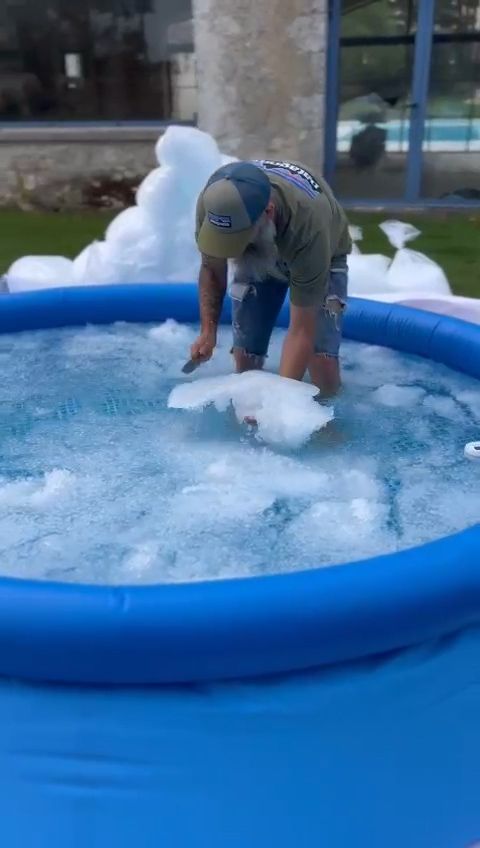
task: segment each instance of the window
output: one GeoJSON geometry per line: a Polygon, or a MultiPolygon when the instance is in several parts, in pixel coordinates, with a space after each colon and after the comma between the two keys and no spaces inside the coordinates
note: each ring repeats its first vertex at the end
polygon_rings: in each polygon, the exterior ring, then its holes
{"type": "Polygon", "coordinates": [[[337,158],[334,185],[341,197],[368,198],[395,198],[404,195],[407,163],[411,92],[413,73],[414,40],[412,35],[417,15],[417,4],[406,0],[371,0],[367,2],[344,0],[342,4],[339,94],[337,131],[337,158]]]}
{"type": "Polygon", "coordinates": [[[340,56],[338,72],[335,170],[330,166],[334,188],[343,199],[367,200],[418,200],[422,198],[438,202],[457,200],[480,201],[480,0],[336,0],[332,0],[339,11],[340,29],[340,56]]]}
{"type": "Polygon", "coordinates": [[[135,121],[196,120],[196,99],[191,0],[0,0],[0,121],[135,121]]]}

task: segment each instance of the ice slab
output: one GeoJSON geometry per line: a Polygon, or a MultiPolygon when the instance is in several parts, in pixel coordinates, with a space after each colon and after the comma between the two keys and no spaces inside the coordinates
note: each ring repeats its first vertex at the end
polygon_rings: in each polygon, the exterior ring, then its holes
{"type": "Polygon", "coordinates": [[[238,421],[242,422],[247,417],[255,419],[258,426],[258,435],[265,443],[295,447],[305,443],[313,433],[325,427],[334,415],[332,408],[321,405],[313,399],[319,392],[313,385],[292,380],[264,372],[253,371],[242,374],[203,379],[177,386],[170,395],[168,403],[170,408],[200,410],[212,403],[220,413],[225,411],[232,404],[238,421]]]}

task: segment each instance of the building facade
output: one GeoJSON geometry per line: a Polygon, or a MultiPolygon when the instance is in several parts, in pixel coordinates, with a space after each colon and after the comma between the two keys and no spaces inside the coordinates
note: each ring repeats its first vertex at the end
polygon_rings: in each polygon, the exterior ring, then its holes
{"type": "Polygon", "coordinates": [[[0,203],[42,208],[128,203],[139,180],[153,165],[153,142],[168,123],[194,123],[213,134],[224,151],[244,158],[268,155],[296,158],[325,173],[344,203],[445,205],[480,203],[480,0],[189,0],[0,0],[0,203]]]}

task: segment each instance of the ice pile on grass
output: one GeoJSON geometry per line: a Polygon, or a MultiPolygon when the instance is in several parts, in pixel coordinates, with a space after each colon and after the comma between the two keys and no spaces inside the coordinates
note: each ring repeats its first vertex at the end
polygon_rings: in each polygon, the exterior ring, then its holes
{"type": "Polygon", "coordinates": [[[361,254],[358,250],[349,256],[349,294],[357,296],[392,301],[399,301],[409,296],[426,297],[450,296],[451,292],[448,281],[441,267],[435,262],[424,254],[405,247],[407,243],[420,235],[420,231],[411,224],[394,220],[389,220],[380,224],[380,228],[387,237],[390,243],[396,250],[393,260],[383,254],[361,254]]]}
{"type": "Polygon", "coordinates": [[[241,374],[207,378],[176,386],[171,393],[168,402],[169,408],[201,410],[212,403],[219,412],[224,412],[232,405],[238,421],[243,422],[245,418],[253,418],[257,422],[259,438],[266,443],[294,448],[304,444],[313,433],[323,428],[333,417],[333,410],[317,403],[313,398],[319,391],[310,384],[284,378],[271,373],[251,371],[241,374]]]}
{"type": "MultiPolygon", "coordinates": [[[[6,274],[8,289],[12,292],[61,286],[128,283],[191,282],[197,278],[199,258],[194,236],[197,196],[213,171],[233,158],[221,153],[215,141],[210,135],[195,128],[171,126],[157,142],[155,152],[158,165],[146,177],[138,188],[135,205],[121,212],[108,226],[104,239],[90,244],[73,260],[58,256],[26,256],[14,262],[6,274]]],[[[392,262],[386,255],[361,253],[357,243],[363,238],[361,228],[352,226],[350,230],[354,246],[349,262],[350,272],[350,294],[390,301],[404,301],[411,297],[427,299],[450,296],[450,288],[442,269],[425,255],[406,248],[406,243],[420,234],[412,225],[397,221],[385,221],[381,228],[397,251],[392,262]]]]}
{"type": "Polygon", "coordinates": [[[361,254],[360,248],[357,243],[363,239],[363,232],[361,227],[354,225],[349,225],[349,232],[352,243],[352,249],[351,251],[353,255],[357,255],[361,254]]]}
{"type": "Polygon", "coordinates": [[[222,154],[212,136],[195,128],[171,126],[157,142],[155,152],[158,166],[149,173],[138,188],[135,205],[119,213],[107,228],[104,239],[90,244],[72,261],[63,257],[43,256],[27,256],[15,261],[6,274],[8,287],[11,292],[61,286],[103,284],[193,281],[198,273],[199,259],[194,237],[196,201],[199,193],[213,171],[233,158],[222,154]]]}

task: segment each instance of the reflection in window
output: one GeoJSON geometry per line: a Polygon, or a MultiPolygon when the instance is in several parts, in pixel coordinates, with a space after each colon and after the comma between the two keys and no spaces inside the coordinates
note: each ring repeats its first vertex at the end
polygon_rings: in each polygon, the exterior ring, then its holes
{"type": "Polygon", "coordinates": [[[422,155],[422,197],[441,199],[454,195],[466,199],[480,200],[480,0],[436,0],[430,67],[422,70],[430,75],[421,151],[409,149],[411,121],[418,113],[411,97],[417,20],[421,4],[402,0],[342,0],[340,67],[335,187],[341,197],[399,199],[405,196],[407,170],[415,157],[422,155]]]}
{"type": "Polygon", "coordinates": [[[369,4],[345,0],[342,4],[339,102],[337,130],[337,151],[336,188],[342,196],[375,198],[403,196],[406,170],[414,46],[412,34],[416,25],[417,4],[406,0],[373,0],[369,4]]]}
{"type": "Polygon", "coordinates": [[[435,31],[445,33],[462,33],[480,31],[480,5],[479,0],[436,0],[435,7],[435,31]]]}
{"type": "Polygon", "coordinates": [[[32,120],[195,120],[196,96],[194,73],[191,0],[4,0],[0,5],[0,121],[32,120]]]}
{"type": "Polygon", "coordinates": [[[433,41],[425,128],[422,148],[423,164],[421,193],[424,198],[480,201],[480,1],[456,4],[458,15],[452,15],[452,3],[439,2],[436,7],[435,32],[449,33],[440,40],[437,35],[433,41]],[[461,40],[466,33],[469,40],[461,40]]]}

